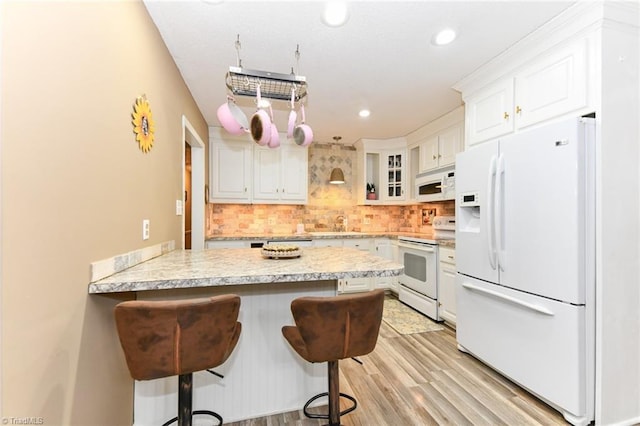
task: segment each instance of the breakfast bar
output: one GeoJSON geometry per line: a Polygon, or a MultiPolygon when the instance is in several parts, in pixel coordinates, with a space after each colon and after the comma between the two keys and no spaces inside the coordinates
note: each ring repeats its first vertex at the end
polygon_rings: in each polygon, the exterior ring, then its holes
{"type": "MultiPolygon", "coordinates": [[[[326,366],[305,362],[288,346],[281,333],[282,326],[293,324],[290,308],[291,301],[301,296],[333,296],[337,294],[337,280],[350,278],[398,276],[404,271],[402,265],[357,249],[329,247],[303,247],[298,257],[273,259],[265,257],[260,249],[241,248],[235,249],[175,250],[89,284],[89,293],[107,295],[135,292],[137,299],[160,300],[202,297],[234,293],[241,297],[239,320],[242,324],[242,332],[237,346],[228,360],[216,370],[223,378],[203,372],[194,374],[193,410],[204,409],[216,411],[228,422],[301,409],[310,396],[325,391],[327,386],[326,366]]],[[[134,425],[160,424],[174,416],[177,405],[178,389],[177,376],[163,379],[135,382],[134,425]]]]}

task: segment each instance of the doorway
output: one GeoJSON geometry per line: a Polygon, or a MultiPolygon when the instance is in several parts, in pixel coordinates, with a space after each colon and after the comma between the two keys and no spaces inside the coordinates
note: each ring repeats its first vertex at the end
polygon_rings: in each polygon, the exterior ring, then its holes
{"type": "Polygon", "coordinates": [[[185,163],[184,184],[185,182],[183,203],[184,207],[183,211],[184,215],[184,249],[191,249],[191,234],[192,230],[191,215],[192,210],[191,205],[191,201],[193,196],[192,192],[191,175],[192,166],[191,165],[191,146],[185,141],[185,151],[184,153],[185,163]]]}
{"type": "Polygon", "coordinates": [[[205,226],[205,144],[186,117],[182,116],[183,130],[183,137],[181,143],[185,143],[182,162],[183,172],[183,183],[182,188],[184,188],[183,202],[182,239],[182,247],[186,249],[204,249],[205,226]],[[189,175],[189,189],[187,192],[187,175],[189,175]],[[187,233],[187,228],[190,232],[190,238],[186,239],[187,233]],[[187,170],[187,161],[190,163],[190,171],[187,170]],[[187,160],[187,150],[190,154],[187,160]]]}

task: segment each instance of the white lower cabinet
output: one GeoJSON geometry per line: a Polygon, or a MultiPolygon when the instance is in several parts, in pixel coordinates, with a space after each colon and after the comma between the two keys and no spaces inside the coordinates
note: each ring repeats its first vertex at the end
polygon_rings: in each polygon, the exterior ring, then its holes
{"type": "Polygon", "coordinates": [[[439,286],[439,316],[448,323],[455,327],[456,321],[456,276],[455,253],[455,249],[450,247],[439,246],[439,253],[438,284],[439,286]]]}
{"type": "Polygon", "coordinates": [[[312,246],[317,247],[342,247],[343,243],[342,239],[327,238],[325,239],[313,239],[312,242],[312,246]]]}
{"type": "Polygon", "coordinates": [[[205,248],[209,249],[232,248],[249,248],[251,243],[250,241],[246,240],[210,240],[205,242],[205,248]]]}
{"type": "MultiPolygon", "coordinates": [[[[393,249],[392,244],[390,239],[386,238],[374,239],[373,250],[371,253],[389,260],[393,260],[393,249]]],[[[397,277],[376,277],[374,279],[375,283],[374,288],[389,289],[393,290],[394,285],[392,280],[396,279],[397,281],[397,277]]]]}
{"type": "MultiPolygon", "coordinates": [[[[368,277],[362,277],[358,278],[351,278],[339,280],[338,285],[338,294],[347,293],[363,292],[371,290],[373,282],[376,278],[368,277]]],[[[373,243],[373,239],[365,238],[356,238],[354,239],[342,239],[342,246],[345,247],[355,248],[359,250],[370,252],[372,251],[373,243]]]]}
{"type": "Polygon", "coordinates": [[[371,279],[368,277],[363,277],[359,278],[351,278],[338,280],[338,293],[340,294],[361,292],[365,292],[371,290],[371,279]]]}
{"type": "MultiPolygon", "coordinates": [[[[404,263],[400,259],[398,244],[397,238],[393,240],[391,240],[391,244],[392,260],[397,263],[404,263]]],[[[390,290],[394,292],[397,295],[399,291],[399,276],[395,276],[391,277],[390,286],[390,290]]]]}

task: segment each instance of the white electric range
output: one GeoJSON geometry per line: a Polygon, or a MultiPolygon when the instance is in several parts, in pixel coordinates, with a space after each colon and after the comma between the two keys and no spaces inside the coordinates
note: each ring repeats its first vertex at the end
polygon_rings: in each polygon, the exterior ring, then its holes
{"type": "Polygon", "coordinates": [[[399,278],[399,300],[436,321],[440,321],[438,309],[438,239],[455,239],[455,216],[436,216],[433,221],[434,234],[432,238],[402,236],[398,238],[399,258],[404,266],[404,273],[399,278]]]}

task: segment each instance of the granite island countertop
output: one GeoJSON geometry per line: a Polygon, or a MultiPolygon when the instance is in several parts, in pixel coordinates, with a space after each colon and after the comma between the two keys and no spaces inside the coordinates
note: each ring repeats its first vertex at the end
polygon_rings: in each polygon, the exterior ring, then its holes
{"type": "Polygon", "coordinates": [[[270,259],[262,257],[260,249],[251,248],[188,250],[175,250],[89,284],[89,294],[97,294],[187,288],[233,285],[254,285],[263,283],[332,280],[347,278],[399,276],[403,271],[403,265],[354,248],[318,247],[303,247],[301,257],[291,259],[270,259]]]}

